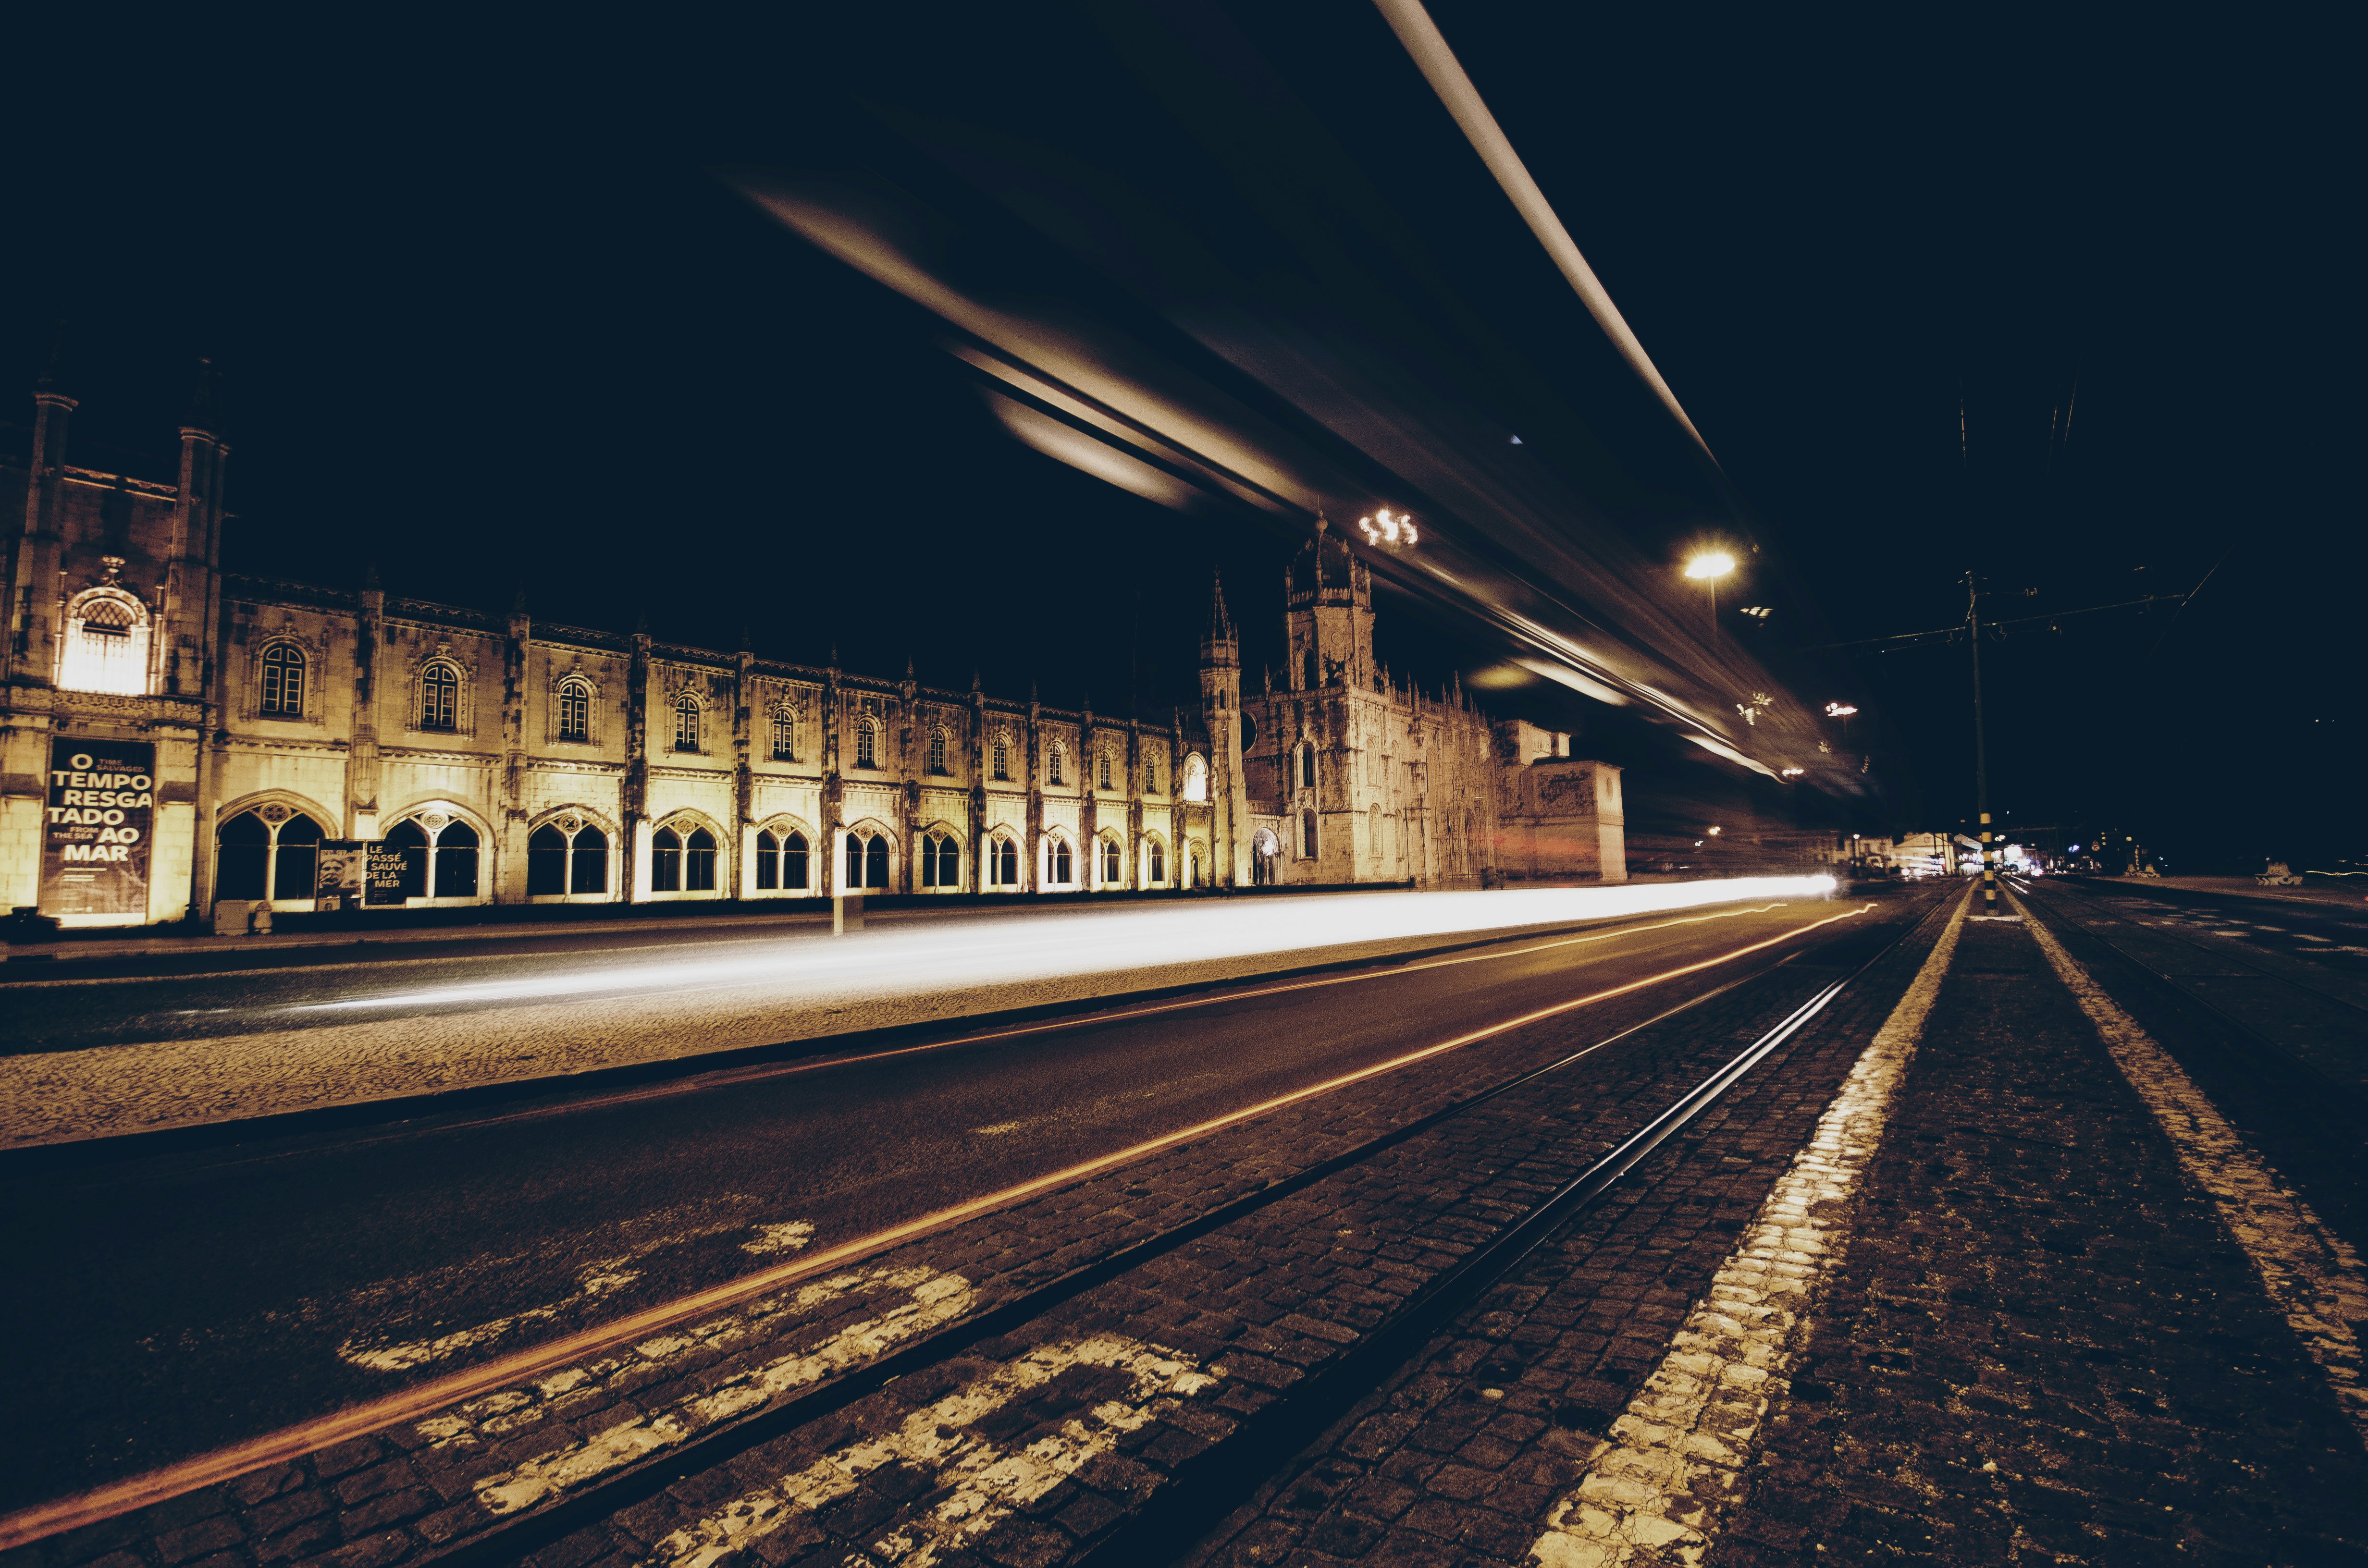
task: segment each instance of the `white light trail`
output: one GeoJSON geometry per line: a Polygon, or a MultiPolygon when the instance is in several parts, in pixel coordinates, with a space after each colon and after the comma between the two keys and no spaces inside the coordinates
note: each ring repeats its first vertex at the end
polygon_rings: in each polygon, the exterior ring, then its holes
{"type": "Polygon", "coordinates": [[[1191,965],[1244,957],[1617,918],[1744,901],[1827,897],[1835,888],[1833,878],[1820,875],[1480,892],[1360,893],[1056,911],[967,928],[878,926],[858,937],[801,937],[757,953],[559,971],[304,1005],[290,1012],[349,1012],[381,1008],[473,1006],[618,993],[678,993],[755,987],[898,995],[1159,966],[1191,965]]]}

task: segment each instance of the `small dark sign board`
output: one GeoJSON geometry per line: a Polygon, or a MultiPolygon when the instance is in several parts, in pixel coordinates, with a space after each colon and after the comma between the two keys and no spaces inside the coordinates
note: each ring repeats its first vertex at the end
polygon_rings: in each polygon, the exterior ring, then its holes
{"type": "Polygon", "coordinates": [[[388,847],[381,841],[370,841],[367,846],[367,862],[364,903],[369,905],[401,905],[405,902],[404,884],[407,858],[401,847],[388,847]]]}

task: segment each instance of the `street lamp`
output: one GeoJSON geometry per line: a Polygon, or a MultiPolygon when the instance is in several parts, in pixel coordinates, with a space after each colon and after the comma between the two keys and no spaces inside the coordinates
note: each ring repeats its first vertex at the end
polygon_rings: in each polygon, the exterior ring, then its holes
{"type": "Polygon", "coordinates": [[[1714,655],[1717,648],[1716,629],[1716,583],[1718,579],[1732,573],[1736,565],[1734,557],[1725,551],[1709,551],[1695,554],[1687,563],[1683,574],[1690,579],[1702,581],[1708,585],[1710,593],[1712,647],[1714,655]]]}
{"type": "Polygon", "coordinates": [[[1841,719],[1843,724],[1845,746],[1847,747],[1850,718],[1860,710],[1856,706],[1830,700],[1825,707],[1826,715],[1841,719]]]}

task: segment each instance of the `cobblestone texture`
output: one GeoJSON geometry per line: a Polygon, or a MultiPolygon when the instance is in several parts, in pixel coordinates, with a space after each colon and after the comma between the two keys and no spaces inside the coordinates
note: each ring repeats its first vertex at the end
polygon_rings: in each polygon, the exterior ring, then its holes
{"type": "Polygon", "coordinates": [[[1602,1437],[1663,1358],[1672,1338],[1801,1148],[1839,1085],[1907,988],[1937,931],[1937,922],[1887,960],[1691,1127],[1489,1291],[1404,1371],[1187,1559],[1214,1568],[1348,1562],[1480,1567],[1522,1562],[1549,1512],[1606,1447],[1602,1437]]]}
{"type": "MultiPolygon", "coordinates": [[[[900,1341],[876,1327],[962,1290],[962,1316],[985,1310],[1521,1072],[1650,1018],[1687,993],[1660,986],[1494,1038],[1402,1072],[1338,1091],[903,1247],[851,1269],[449,1412],[33,1545],[23,1555],[42,1565],[95,1563],[116,1553],[145,1564],[396,1563],[481,1530],[497,1516],[482,1496],[536,1465],[552,1467],[677,1419],[686,1437],[812,1383],[780,1380],[782,1364],[818,1355],[851,1366],[900,1341]],[[197,1528],[212,1544],[171,1558],[197,1528]],[[750,1402],[769,1373],[778,1386],[750,1402]]],[[[1223,1385],[1133,1433],[1046,1506],[1070,1541],[1108,1527],[1087,1493],[1121,1510],[1162,1472],[1335,1353],[1431,1275],[1622,1138],[1832,976],[1797,965],[1622,1043],[1578,1069],[1476,1109],[1077,1299],[1008,1342],[991,1342],[945,1370],[940,1392],[1048,1345],[1118,1337],[1224,1368],[1223,1385]]],[[[743,1478],[815,1462],[862,1433],[886,1431],[930,1399],[931,1378],[916,1376],[731,1466],[743,1478]]],[[[858,1492],[776,1541],[811,1527],[848,1548],[905,1506],[908,1465],[865,1476],[858,1492]]],[[[693,1522],[700,1501],[729,1500],[733,1483],[706,1473],[633,1512],[648,1525],[620,1521],[600,1551],[639,1550],[693,1522]]],[[[1875,916],[1842,941],[1880,943],[1875,916]]]]}
{"type": "Polygon", "coordinates": [[[2368,1462],[2334,1399],[2205,1198],[2182,1181],[2173,1150],[2024,930],[1998,925],[1971,928],[1863,1197],[1856,1238],[1827,1296],[1815,1307],[1809,1357],[1795,1374],[1789,1405],[1771,1425],[1748,1505],[1713,1556],[1717,1565],[1861,1560],[1963,1562],[2332,1562],[2362,1561],[2368,1462]]]}

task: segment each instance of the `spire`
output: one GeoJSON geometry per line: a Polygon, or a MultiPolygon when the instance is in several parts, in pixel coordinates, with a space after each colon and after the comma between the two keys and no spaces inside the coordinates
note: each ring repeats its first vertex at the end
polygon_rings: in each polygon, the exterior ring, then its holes
{"type": "Polygon", "coordinates": [[[915,676],[915,664],[913,655],[908,652],[907,667],[905,673],[907,680],[912,680],[915,676]]]}
{"type": "Polygon", "coordinates": [[[752,652],[752,641],[750,628],[744,619],[740,627],[737,649],[738,653],[746,653],[752,652]]]}
{"type": "Polygon", "coordinates": [[[1235,639],[1236,634],[1224,598],[1222,585],[1222,572],[1212,571],[1213,594],[1211,641],[1230,641],[1235,639]]]}
{"type": "Polygon", "coordinates": [[[983,692],[983,685],[980,671],[974,667],[973,683],[971,689],[974,694],[983,692]]]}
{"type": "Polygon", "coordinates": [[[364,591],[378,591],[381,587],[381,581],[377,562],[372,559],[367,563],[361,586],[364,591]]]}
{"type": "Polygon", "coordinates": [[[510,608],[510,614],[514,617],[526,616],[528,609],[527,597],[522,584],[516,590],[510,608]]]}
{"type": "Polygon", "coordinates": [[[647,636],[651,631],[645,605],[637,608],[634,632],[635,636],[647,636]]]}
{"type": "Polygon", "coordinates": [[[219,377],[210,358],[201,358],[199,361],[199,373],[184,422],[186,426],[215,435],[220,434],[222,401],[219,377]]]}

